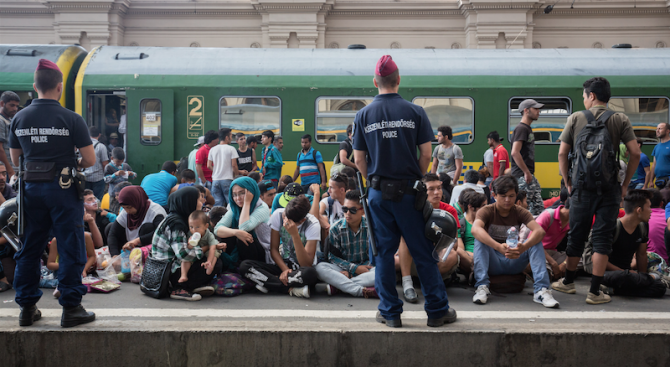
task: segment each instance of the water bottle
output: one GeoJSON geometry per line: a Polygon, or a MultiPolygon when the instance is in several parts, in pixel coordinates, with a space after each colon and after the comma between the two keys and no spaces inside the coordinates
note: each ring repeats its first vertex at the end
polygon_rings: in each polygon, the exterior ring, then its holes
{"type": "Polygon", "coordinates": [[[508,229],[507,234],[507,238],[506,243],[509,248],[517,248],[518,244],[518,232],[516,228],[517,227],[512,227],[508,229]]]}
{"type": "Polygon", "coordinates": [[[130,252],[124,249],[121,253],[121,273],[130,273],[130,262],[129,258],[130,252]]]}

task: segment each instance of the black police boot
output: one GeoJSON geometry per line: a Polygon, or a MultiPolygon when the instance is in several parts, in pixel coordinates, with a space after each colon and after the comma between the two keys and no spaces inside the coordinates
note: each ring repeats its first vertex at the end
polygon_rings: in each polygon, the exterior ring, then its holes
{"type": "Polygon", "coordinates": [[[442,326],[446,323],[451,323],[455,322],[457,318],[457,314],[455,310],[451,308],[449,308],[445,316],[438,318],[432,319],[434,318],[428,318],[427,322],[427,326],[432,327],[438,327],[442,326]]]}
{"type": "Polygon", "coordinates": [[[81,304],[73,307],[63,307],[63,311],[62,315],[61,324],[62,327],[73,327],[78,325],[87,323],[91,322],[95,320],[95,314],[92,312],[87,312],[81,304]]]}
{"type": "Polygon", "coordinates": [[[376,321],[380,323],[385,324],[389,327],[398,328],[402,326],[402,324],[401,319],[393,320],[388,320],[383,317],[379,311],[378,311],[376,315],[376,321]]]}
{"type": "Polygon", "coordinates": [[[37,308],[35,304],[30,306],[24,307],[21,308],[21,312],[19,316],[19,326],[29,326],[33,324],[33,322],[38,321],[41,317],[41,312],[37,308]]]}

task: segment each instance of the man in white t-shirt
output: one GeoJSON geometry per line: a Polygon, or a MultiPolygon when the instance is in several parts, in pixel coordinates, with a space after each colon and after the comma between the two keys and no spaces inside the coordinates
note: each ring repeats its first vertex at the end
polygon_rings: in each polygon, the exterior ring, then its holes
{"type": "Polygon", "coordinates": [[[433,155],[433,160],[431,172],[435,174],[446,173],[453,179],[452,186],[457,186],[462,171],[464,155],[460,147],[452,142],[453,136],[452,130],[450,126],[443,125],[443,126],[438,127],[438,137],[437,137],[439,145],[434,150],[433,155]]]}
{"type": "Polygon", "coordinates": [[[342,210],[342,206],[344,203],[346,191],[348,190],[348,177],[343,174],[339,173],[332,176],[329,182],[329,197],[322,199],[319,204],[319,208],[320,220],[322,228],[329,229],[331,225],[337,222],[345,216],[342,210]]]}
{"type": "Polygon", "coordinates": [[[227,128],[223,128],[219,130],[220,144],[212,148],[209,153],[208,158],[207,167],[212,169],[212,185],[211,192],[214,197],[216,206],[221,206],[226,207],[229,201],[229,192],[230,186],[233,180],[238,174],[237,159],[239,156],[237,150],[233,147],[229,145],[231,141],[231,129],[227,128]]]}
{"type": "Polygon", "coordinates": [[[290,201],[285,208],[277,209],[272,215],[269,221],[271,229],[271,243],[270,254],[276,264],[269,264],[261,261],[249,260],[242,261],[239,268],[241,274],[255,283],[258,290],[264,293],[269,291],[288,294],[292,296],[306,298],[310,297],[309,288],[317,283],[318,279],[316,269],[316,252],[321,235],[321,230],[318,220],[310,213],[310,202],[304,195],[300,195],[290,201]]]}

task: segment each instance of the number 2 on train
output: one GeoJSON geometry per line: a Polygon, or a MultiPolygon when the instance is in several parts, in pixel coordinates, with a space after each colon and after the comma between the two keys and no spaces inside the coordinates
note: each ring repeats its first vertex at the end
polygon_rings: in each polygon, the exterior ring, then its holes
{"type": "Polygon", "coordinates": [[[204,103],[204,96],[187,96],[188,112],[187,120],[188,118],[187,129],[187,135],[189,139],[196,139],[200,136],[204,134],[204,115],[203,111],[204,103]]]}

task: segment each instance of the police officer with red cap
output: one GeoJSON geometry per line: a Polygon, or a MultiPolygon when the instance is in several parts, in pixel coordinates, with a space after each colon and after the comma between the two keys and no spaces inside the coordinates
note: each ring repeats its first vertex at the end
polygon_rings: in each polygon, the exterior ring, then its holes
{"type": "Polygon", "coordinates": [[[434,138],[432,127],[424,109],[403,99],[398,93],[400,78],[398,67],[389,55],[380,57],[375,70],[374,84],[379,93],[370,104],[359,111],[354,119],[354,136],[353,143],[355,162],[363,176],[368,178],[371,187],[368,192],[371,221],[374,225],[373,231],[377,242],[378,254],[375,258],[376,267],[375,287],[380,299],[377,321],[392,327],[401,327],[402,302],[397,295],[394,261],[394,255],[398,249],[401,236],[405,239],[416,266],[425,299],[425,309],[428,316],[427,326],[437,327],[456,320],[456,312],[450,308],[445,287],[432,254],[434,246],[424,234],[425,223],[421,210],[417,210],[417,194],[421,195],[420,191],[415,190],[428,167],[431,155],[431,143],[434,138]],[[417,146],[420,153],[417,158],[417,146]]]}
{"type": "Polygon", "coordinates": [[[40,258],[49,240],[50,231],[57,239],[59,257],[58,288],[61,294],[59,301],[63,308],[61,327],[70,327],[93,321],[96,314],[86,311],[81,305],[81,298],[87,291],[81,280],[87,258],[85,246],[83,217],[84,207],[73,178],[75,169],[89,167],[95,163],[95,154],[86,124],[81,116],[62,107],[58,102],[63,92],[63,76],[56,63],[41,58],[34,75],[34,88],[40,98],[33,100],[32,104],[17,113],[10,127],[9,139],[10,155],[15,165],[19,165],[20,156],[24,157],[23,177],[24,187],[23,201],[25,230],[22,249],[15,255],[16,265],[14,283],[16,294],[15,300],[20,307],[19,326],[29,326],[42,317],[36,305],[42,294],[38,287],[40,276],[40,258]],[[74,149],[79,148],[82,157],[77,160],[74,149]]]}

